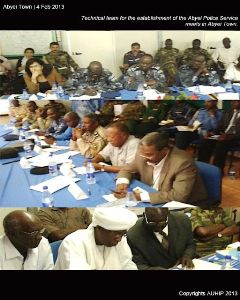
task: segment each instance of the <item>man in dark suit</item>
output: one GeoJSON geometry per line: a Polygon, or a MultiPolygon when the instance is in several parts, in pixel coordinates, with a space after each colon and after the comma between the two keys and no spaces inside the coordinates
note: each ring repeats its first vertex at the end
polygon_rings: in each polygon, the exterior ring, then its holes
{"type": "Polygon", "coordinates": [[[133,253],[133,261],[137,264],[138,268],[143,270],[146,269],[154,270],[163,269],[168,269],[181,263],[183,268],[193,268],[192,258],[195,256],[195,245],[193,238],[190,219],[183,213],[179,212],[169,212],[167,208],[153,208],[149,207],[145,209],[144,216],[138,220],[136,224],[127,232],[128,243],[133,253]]]}
{"type": "Polygon", "coordinates": [[[208,163],[213,152],[215,153],[214,156],[213,164],[219,167],[222,171],[222,174],[224,168],[228,150],[229,148],[239,146],[240,144],[240,100],[233,100],[231,103],[232,109],[224,113],[219,125],[214,134],[221,134],[217,139],[204,139],[200,146],[198,158],[199,161],[207,162],[208,163]]]}
{"type": "Polygon", "coordinates": [[[146,135],[140,142],[139,150],[135,157],[135,160],[131,163],[126,165],[120,170],[116,184],[116,190],[115,197],[122,198],[126,196],[128,186],[135,172],[140,175],[140,180],[156,189],[156,192],[152,193],[143,192],[145,193],[135,194],[137,199],[155,204],[172,201],[174,200],[182,202],[198,204],[199,205],[204,203],[208,198],[206,190],[198,173],[197,168],[191,156],[186,151],[173,147],[174,148],[169,147],[169,138],[167,133],[153,132],[146,135]]]}

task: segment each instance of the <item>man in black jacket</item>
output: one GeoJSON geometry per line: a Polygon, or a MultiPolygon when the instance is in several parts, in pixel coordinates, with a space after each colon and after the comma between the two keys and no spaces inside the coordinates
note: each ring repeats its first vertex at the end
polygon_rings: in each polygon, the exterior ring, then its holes
{"type": "Polygon", "coordinates": [[[159,208],[147,207],[143,216],[137,222],[127,233],[128,242],[133,254],[133,260],[141,270],[148,269],[153,270],[168,269],[182,263],[182,267],[193,268],[192,258],[195,256],[195,244],[193,240],[192,229],[190,220],[184,213],[178,212],[169,212],[167,208],[159,208]]]}

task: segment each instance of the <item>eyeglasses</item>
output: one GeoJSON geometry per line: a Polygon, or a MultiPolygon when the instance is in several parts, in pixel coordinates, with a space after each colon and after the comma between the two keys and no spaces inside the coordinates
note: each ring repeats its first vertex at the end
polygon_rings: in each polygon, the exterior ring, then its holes
{"type": "Polygon", "coordinates": [[[165,226],[163,227],[167,226],[168,222],[168,220],[162,221],[158,221],[160,222],[156,221],[155,222],[153,221],[148,221],[147,217],[145,213],[143,213],[144,218],[147,225],[151,226],[155,226],[157,225],[162,227],[165,226]]]}
{"type": "Polygon", "coordinates": [[[40,234],[41,235],[44,233],[45,229],[44,227],[43,229],[30,232],[20,231],[30,237],[35,237],[40,234]]]}

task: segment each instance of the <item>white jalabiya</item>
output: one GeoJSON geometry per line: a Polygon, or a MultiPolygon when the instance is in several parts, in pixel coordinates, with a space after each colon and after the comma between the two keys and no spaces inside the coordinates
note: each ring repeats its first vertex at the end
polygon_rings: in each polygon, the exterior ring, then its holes
{"type": "Polygon", "coordinates": [[[96,245],[94,234],[94,228],[92,224],[86,229],[79,230],[67,236],[63,241],[59,249],[58,257],[56,262],[55,269],[58,270],[137,270],[137,266],[133,263],[132,258],[132,254],[130,249],[127,243],[126,237],[122,237],[122,239],[116,246],[112,247],[100,246],[96,245]]]}

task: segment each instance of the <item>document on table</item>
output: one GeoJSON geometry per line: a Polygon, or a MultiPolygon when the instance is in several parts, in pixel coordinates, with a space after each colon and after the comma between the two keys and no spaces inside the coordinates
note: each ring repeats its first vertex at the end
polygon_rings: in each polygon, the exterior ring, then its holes
{"type": "MultiPolygon", "coordinates": [[[[227,90],[223,87],[219,86],[207,86],[199,85],[200,93],[202,95],[206,95],[220,93],[225,93],[226,91],[227,90]]],[[[196,88],[196,86],[193,86],[188,88],[189,91],[194,92],[196,88]]]]}
{"type": "Polygon", "coordinates": [[[187,208],[191,207],[189,208],[193,207],[191,208],[197,207],[189,204],[176,201],[171,201],[167,203],[162,206],[162,207],[166,207],[170,209],[171,210],[176,209],[187,208]]]}
{"type": "Polygon", "coordinates": [[[239,100],[239,93],[218,93],[217,97],[219,101],[220,100],[239,100]]]}
{"type": "Polygon", "coordinates": [[[101,98],[101,94],[99,93],[98,93],[94,96],[83,95],[81,96],[75,96],[69,97],[69,100],[88,100],[95,99],[99,99],[101,98]]]}
{"type": "Polygon", "coordinates": [[[177,130],[180,131],[188,131],[192,132],[198,129],[202,124],[202,123],[197,120],[196,119],[193,123],[193,127],[185,126],[176,126],[177,130]]]}
{"type": "Polygon", "coordinates": [[[68,188],[68,190],[73,196],[76,200],[80,200],[87,199],[88,197],[86,193],[75,183],[71,183],[68,188]]]}
{"type": "MultiPolygon", "coordinates": [[[[84,166],[80,166],[82,167],[78,167],[73,169],[77,174],[81,175],[85,175],[86,173],[86,167],[84,166]]],[[[99,170],[95,170],[94,172],[99,172],[99,170]]]]}
{"type": "MultiPolygon", "coordinates": [[[[220,265],[213,263],[209,262],[199,259],[193,259],[194,269],[192,269],[193,270],[219,270],[221,269],[221,265],[220,265]]],[[[179,267],[177,268],[182,269],[182,265],[181,264],[177,266],[179,267]]],[[[187,270],[191,270],[191,269],[185,269],[187,270]]]]}
{"type": "Polygon", "coordinates": [[[48,186],[48,189],[50,193],[53,193],[65,187],[70,185],[71,183],[76,182],[80,180],[79,178],[71,178],[64,176],[61,175],[48,180],[36,185],[30,186],[30,189],[41,192],[43,192],[43,186],[48,186]]]}

